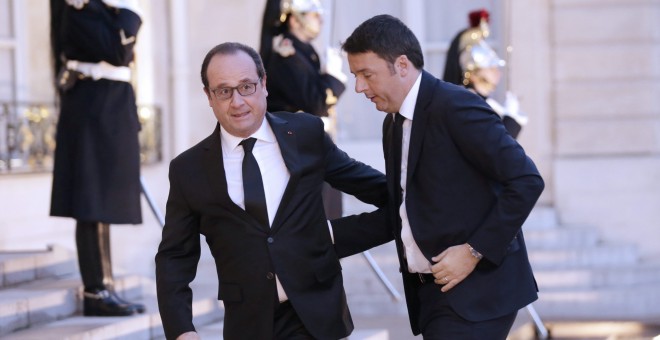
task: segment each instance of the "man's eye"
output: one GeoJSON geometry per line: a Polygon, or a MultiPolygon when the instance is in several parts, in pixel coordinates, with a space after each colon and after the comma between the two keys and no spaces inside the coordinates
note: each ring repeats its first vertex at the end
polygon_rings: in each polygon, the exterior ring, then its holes
{"type": "Polygon", "coordinates": [[[218,94],[221,95],[226,95],[231,93],[232,91],[232,89],[230,88],[222,88],[218,90],[218,94]]]}

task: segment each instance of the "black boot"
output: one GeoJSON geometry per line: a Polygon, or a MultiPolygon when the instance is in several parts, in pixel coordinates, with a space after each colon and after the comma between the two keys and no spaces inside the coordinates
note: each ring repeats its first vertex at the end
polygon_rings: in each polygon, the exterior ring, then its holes
{"type": "Polygon", "coordinates": [[[145,312],[147,310],[146,309],[145,305],[138,303],[131,302],[127,301],[122,298],[113,290],[109,290],[109,292],[113,298],[128,306],[132,309],[134,309],[137,314],[141,314],[145,312]]]}
{"type": "Polygon", "coordinates": [[[109,225],[95,222],[84,222],[78,221],[76,228],[76,239],[80,271],[84,287],[83,312],[84,316],[126,316],[145,312],[145,305],[128,303],[117,296],[113,289],[113,285],[109,247],[109,225]],[[106,286],[106,280],[110,287],[106,286]]]}
{"type": "Polygon", "coordinates": [[[130,316],[138,313],[137,309],[118,300],[115,297],[110,291],[106,290],[98,290],[100,291],[84,292],[83,315],[86,316],[130,316]]]}
{"type": "Polygon", "coordinates": [[[109,224],[99,223],[99,240],[101,260],[103,275],[103,283],[106,288],[114,299],[128,306],[136,311],[136,313],[141,314],[145,312],[146,308],[143,304],[130,302],[125,300],[118,295],[114,289],[114,280],[111,261],[110,232],[109,224]]]}

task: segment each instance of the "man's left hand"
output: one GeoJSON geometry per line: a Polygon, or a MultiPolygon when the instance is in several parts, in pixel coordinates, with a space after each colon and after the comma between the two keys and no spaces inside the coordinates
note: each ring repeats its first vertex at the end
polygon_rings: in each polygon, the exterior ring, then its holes
{"type": "Polygon", "coordinates": [[[447,292],[465,279],[474,269],[479,261],[471,254],[468,243],[450,247],[438,255],[432,258],[435,263],[430,267],[435,278],[435,283],[443,285],[441,289],[443,292],[447,292]]]}

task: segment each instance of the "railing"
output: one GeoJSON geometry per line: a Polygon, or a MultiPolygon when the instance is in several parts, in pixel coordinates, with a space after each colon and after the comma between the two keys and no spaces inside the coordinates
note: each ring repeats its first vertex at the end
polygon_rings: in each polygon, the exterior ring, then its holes
{"type": "MultiPolygon", "coordinates": [[[[22,173],[35,173],[52,171],[58,110],[54,103],[8,102],[0,102],[0,175],[22,173]]],[[[162,113],[159,107],[151,105],[138,105],[138,114],[141,125],[141,130],[139,134],[141,164],[153,164],[162,161],[162,113]]]]}

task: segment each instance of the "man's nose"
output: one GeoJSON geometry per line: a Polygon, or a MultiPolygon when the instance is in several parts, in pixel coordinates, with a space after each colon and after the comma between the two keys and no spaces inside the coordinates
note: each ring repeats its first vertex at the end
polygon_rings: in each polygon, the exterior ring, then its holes
{"type": "Polygon", "coordinates": [[[237,107],[243,104],[244,103],[244,99],[243,96],[238,93],[238,89],[232,89],[232,96],[230,99],[230,104],[235,107],[237,107]]]}
{"type": "Polygon", "coordinates": [[[355,91],[358,93],[364,92],[367,88],[367,87],[364,81],[363,82],[360,78],[356,78],[355,81],[355,91]]]}

